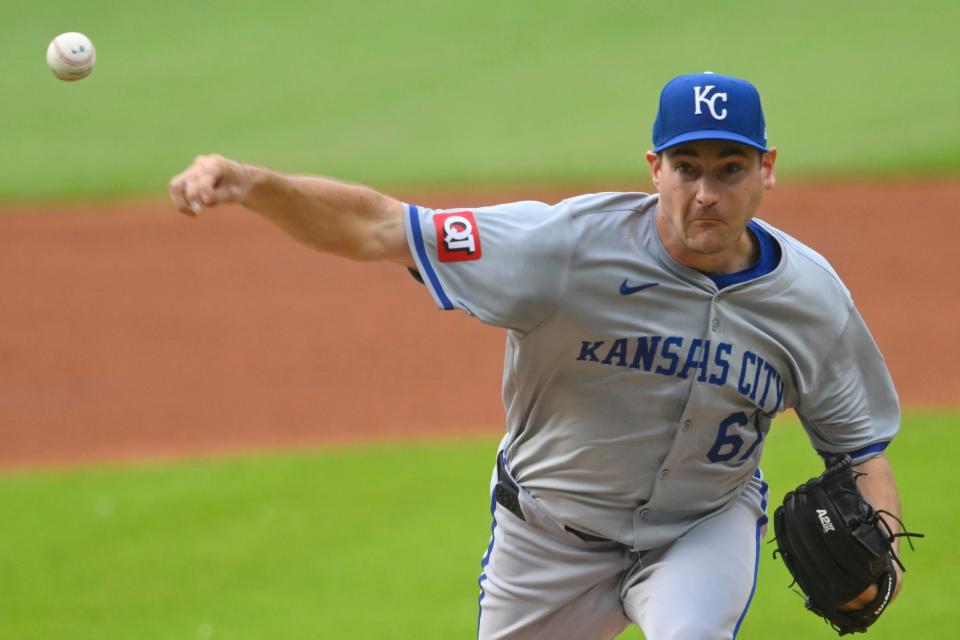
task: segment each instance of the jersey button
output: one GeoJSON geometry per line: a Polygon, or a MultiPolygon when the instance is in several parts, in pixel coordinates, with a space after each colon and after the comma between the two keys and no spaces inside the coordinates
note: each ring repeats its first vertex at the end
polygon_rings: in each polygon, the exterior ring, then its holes
{"type": "Polygon", "coordinates": [[[665,479],[669,476],[670,470],[668,469],[665,469],[661,470],[659,475],[660,479],[665,479]]]}
{"type": "Polygon", "coordinates": [[[649,512],[649,509],[643,509],[639,512],[639,516],[640,520],[646,520],[647,516],[649,512]]]}
{"type": "Polygon", "coordinates": [[[712,322],[712,330],[715,332],[719,329],[720,325],[720,320],[715,318],[712,322]]]}
{"type": "Polygon", "coordinates": [[[688,430],[692,425],[692,420],[688,419],[687,419],[683,421],[681,428],[684,431],[688,430]]]}

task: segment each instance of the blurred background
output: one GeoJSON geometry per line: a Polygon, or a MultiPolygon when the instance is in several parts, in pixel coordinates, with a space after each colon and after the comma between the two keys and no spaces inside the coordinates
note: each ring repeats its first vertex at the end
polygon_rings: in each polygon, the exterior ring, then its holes
{"type": "MultiPolygon", "coordinates": [[[[951,620],[948,533],[956,529],[957,480],[945,474],[957,450],[960,336],[953,240],[960,232],[960,79],[955,72],[959,7],[951,2],[688,2],[676,7],[643,1],[411,2],[258,1],[49,3],[6,7],[0,27],[0,148],[0,506],[0,638],[449,638],[475,635],[478,565],[489,535],[487,482],[503,420],[499,397],[503,333],[459,314],[436,313],[428,294],[400,268],[350,263],[313,253],[247,212],[229,207],[188,220],[166,203],[166,183],[199,153],[213,152],[295,173],[317,173],[363,183],[427,207],[468,206],[528,198],[550,201],[586,191],[651,190],[644,159],[659,89],[675,75],[706,70],[749,78],[762,92],[770,142],[779,148],[778,183],[759,214],[823,252],[844,278],[887,357],[905,408],[904,428],[889,453],[897,471],[908,524],[930,535],[903,558],[910,571],[902,598],[870,634],[875,638],[942,637],[951,620]],[[84,31],[97,46],[98,64],[89,79],[67,84],[54,78],[43,60],[48,41],[62,31],[84,31]]],[[[739,637],[833,638],[788,588],[787,572],[763,550],[758,593],[739,637]]],[[[819,463],[791,415],[777,421],[763,460],[775,503],[786,490],[818,472],[819,463]]]]}

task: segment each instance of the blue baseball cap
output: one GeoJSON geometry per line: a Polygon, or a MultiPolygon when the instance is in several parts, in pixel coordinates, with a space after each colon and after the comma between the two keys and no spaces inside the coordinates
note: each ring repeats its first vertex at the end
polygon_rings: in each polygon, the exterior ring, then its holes
{"type": "Polygon", "coordinates": [[[758,89],[745,80],[708,72],[697,74],[683,75],[670,80],[661,91],[658,111],[652,130],[654,153],[683,143],[700,140],[732,140],[768,153],[765,122],[758,89]]]}

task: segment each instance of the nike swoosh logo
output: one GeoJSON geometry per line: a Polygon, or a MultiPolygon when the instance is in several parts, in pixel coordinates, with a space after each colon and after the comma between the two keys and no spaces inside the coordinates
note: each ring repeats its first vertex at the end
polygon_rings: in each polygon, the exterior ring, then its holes
{"type": "Polygon", "coordinates": [[[630,286],[627,280],[624,280],[619,289],[621,295],[630,295],[651,287],[655,286],[659,283],[655,282],[634,286],[630,286]]]}

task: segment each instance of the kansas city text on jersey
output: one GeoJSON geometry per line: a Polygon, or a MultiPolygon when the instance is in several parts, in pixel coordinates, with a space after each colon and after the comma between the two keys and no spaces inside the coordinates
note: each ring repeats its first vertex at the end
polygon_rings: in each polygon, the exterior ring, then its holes
{"type": "Polygon", "coordinates": [[[734,345],[726,342],[713,343],[708,339],[656,335],[591,341],[582,341],[577,360],[633,369],[665,376],[687,379],[695,376],[697,382],[720,386],[727,384],[732,364],[739,359],[739,372],[736,382],[738,393],[770,416],[784,408],[784,380],[772,364],[757,353],[746,350],[737,358],[734,345]]]}

